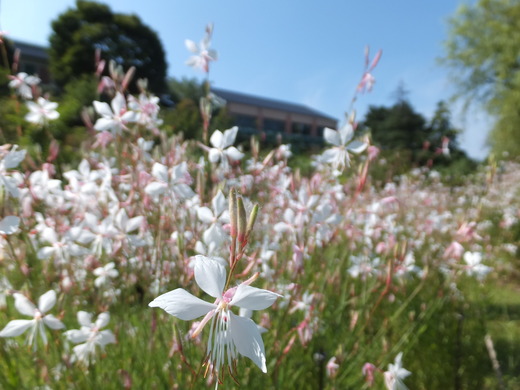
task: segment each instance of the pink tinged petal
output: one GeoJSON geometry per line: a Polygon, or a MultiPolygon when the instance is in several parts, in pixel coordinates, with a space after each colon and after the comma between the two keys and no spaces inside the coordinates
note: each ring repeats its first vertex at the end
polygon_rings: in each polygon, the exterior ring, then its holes
{"type": "Polygon", "coordinates": [[[94,101],[93,103],[95,110],[98,114],[102,116],[111,118],[113,117],[113,113],[108,104],[104,102],[94,101]]]}
{"type": "Polygon", "coordinates": [[[326,142],[336,146],[340,146],[340,137],[338,131],[325,127],[323,135],[326,142]]]}
{"type": "Polygon", "coordinates": [[[8,323],[0,332],[0,337],[13,337],[17,336],[21,334],[35,324],[35,320],[13,320],[8,323]]]}
{"type": "Polygon", "coordinates": [[[215,298],[222,298],[222,294],[226,280],[226,269],[217,261],[208,257],[200,255],[196,255],[195,258],[195,264],[194,271],[195,279],[200,288],[209,295],[215,298]]]}
{"type": "Polygon", "coordinates": [[[104,327],[107,325],[108,325],[110,318],[110,314],[107,312],[106,312],[99,314],[99,315],[96,321],[95,326],[99,329],[104,327]]]}
{"type": "Polygon", "coordinates": [[[217,130],[215,130],[215,131],[210,138],[210,142],[213,147],[220,149],[224,148],[222,146],[224,136],[223,135],[221,131],[217,130]]]}
{"type": "Polygon", "coordinates": [[[13,295],[15,299],[15,308],[22,314],[33,317],[36,309],[36,308],[34,304],[28,299],[23,295],[19,293],[16,293],[13,295]]]}
{"type": "Polygon", "coordinates": [[[199,207],[197,210],[197,216],[200,221],[207,223],[211,223],[213,222],[215,218],[212,211],[207,207],[199,207]]]}
{"type": "Polygon", "coordinates": [[[216,305],[210,303],[202,300],[194,296],[183,289],[177,289],[161,295],[149,303],[149,307],[159,307],[166,311],[167,313],[180,319],[187,321],[195,319],[202,316],[215,309],[216,305]]]}
{"type": "Polygon", "coordinates": [[[242,284],[238,286],[238,287],[229,305],[235,305],[239,307],[251,310],[262,310],[267,308],[271,306],[280,295],[270,291],[253,287],[246,285],[242,284]]]}
{"type": "Polygon", "coordinates": [[[357,154],[363,152],[368,146],[368,144],[360,141],[352,141],[347,147],[348,150],[352,152],[357,154]]]}
{"type": "Polygon", "coordinates": [[[80,325],[86,327],[90,327],[92,323],[92,314],[84,311],[79,311],[77,314],[77,318],[80,325]]]}
{"type": "Polygon", "coordinates": [[[236,136],[238,131],[238,127],[234,126],[223,133],[223,137],[222,144],[221,148],[227,148],[227,147],[232,145],[235,141],[236,136]]]}
{"type": "Polygon", "coordinates": [[[238,150],[238,149],[233,146],[232,146],[225,150],[225,154],[232,160],[234,161],[238,161],[242,159],[244,156],[244,154],[238,150]]]}
{"type": "Polygon", "coordinates": [[[260,333],[256,324],[251,319],[238,316],[230,312],[230,320],[229,331],[234,344],[239,353],[249,358],[265,373],[267,372],[264,345],[260,333]]]}
{"type": "Polygon", "coordinates": [[[65,332],[64,333],[65,337],[70,341],[75,344],[80,343],[87,341],[90,335],[90,332],[88,332],[81,330],[69,330],[65,332]]]}
{"type": "Polygon", "coordinates": [[[56,301],[56,294],[54,290],[50,290],[41,296],[38,301],[38,306],[39,310],[43,313],[45,313],[49,310],[55,305],[56,301]]]}
{"type": "Polygon", "coordinates": [[[15,233],[18,229],[20,221],[20,218],[16,216],[7,216],[0,221],[0,233],[9,235],[15,233]]]}
{"type": "Polygon", "coordinates": [[[52,315],[45,315],[47,316],[43,317],[43,322],[50,328],[55,330],[57,329],[61,329],[65,328],[65,326],[62,322],[52,315]]]}

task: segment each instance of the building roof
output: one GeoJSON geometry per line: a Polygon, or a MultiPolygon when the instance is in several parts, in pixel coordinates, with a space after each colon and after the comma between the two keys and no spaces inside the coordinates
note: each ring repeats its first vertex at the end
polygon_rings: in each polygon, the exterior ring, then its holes
{"type": "Polygon", "coordinates": [[[49,56],[47,52],[47,48],[42,46],[23,42],[16,40],[12,40],[13,44],[15,48],[20,49],[22,56],[27,56],[35,58],[38,58],[43,60],[48,61],[49,56]]]}
{"type": "Polygon", "coordinates": [[[306,115],[324,118],[331,120],[337,121],[337,119],[318,111],[303,105],[267,98],[250,95],[226,90],[218,88],[212,88],[212,92],[218,96],[229,102],[239,103],[248,105],[255,106],[289,112],[306,115]]]}

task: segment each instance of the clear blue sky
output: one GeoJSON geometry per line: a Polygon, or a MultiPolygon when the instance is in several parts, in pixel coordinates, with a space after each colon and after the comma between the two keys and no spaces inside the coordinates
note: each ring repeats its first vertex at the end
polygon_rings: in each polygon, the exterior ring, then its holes
{"type": "MultiPolygon", "coordinates": [[[[210,76],[213,85],[226,89],[305,104],[342,120],[363,69],[365,45],[369,45],[373,54],[380,48],[384,54],[374,73],[377,81],[373,92],[361,97],[356,104],[358,119],[362,119],[368,105],[392,105],[393,94],[401,81],[408,90],[410,103],[427,118],[431,116],[438,101],[447,99],[452,95],[447,70],[438,65],[436,59],[443,54],[442,43],[447,37],[447,18],[454,13],[459,5],[472,0],[439,0],[431,1],[409,0],[282,0],[247,1],[243,0],[199,0],[106,0],[114,12],[134,13],[158,33],[167,54],[168,74],[177,77],[203,77],[202,73],[190,69],[184,64],[190,53],[185,49],[184,40],[189,38],[197,42],[202,38],[206,23],[213,22],[215,27],[212,45],[219,53],[220,59],[212,64],[210,76]]],[[[47,46],[51,32],[50,22],[62,12],[75,4],[75,0],[0,0],[0,28],[16,39],[47,46]]],[[[484,115],[473,111],[464,118],[458,112],[454,112],[455,123],[464,130],[460,144],[474,157],[485,156],[484,142],[490,124],[484,115]]]]}

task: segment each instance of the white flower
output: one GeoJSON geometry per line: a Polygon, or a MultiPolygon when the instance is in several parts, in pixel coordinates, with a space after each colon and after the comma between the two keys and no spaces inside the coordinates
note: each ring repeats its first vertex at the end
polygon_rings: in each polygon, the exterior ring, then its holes
{"type": "Polygon", "coordinates": [[[206,35],[198,46],[193,40],[185,39],[185,44],[189,51],[195,54],[188,59],[186,63],[189,66],[200,69],[207,73],[209,70],[209,62],[217,60],[218,54],[215,50],[209,48],[211,42],[211,38],[213,27],[211,24],[206,27],[206,35]]]}
{"type": "Polygon", "coordinates": [[[485,265],[481,263],[482,257],[480,253],[476,252],[465,252],[463,258],[467,265],[465,269],[467,275],[477,277],[477,279],[482,280],[490,271],[491,273],[492,268],[485,265]]]}
{"type": "Polygon", "coordinates": [[[41,80],[38,77],[29,75],[25,72],[21,72],[14,76],[8,76],[11,80],[8,87],[17,89],[18,94],[25,99],[32,99],[33,97],[32,90],[32,86],[39,84],[41,80]]]}
{"type": "Polygon", "coordinates": [[[368,144],[358,141],[351,141],[354,134],[354,130],[351,123],[348,122],[337,131],[329,128],[324,128],[324,137],[326,141],[334,146],[334,147],[325,151],[322,155],[323,161],[331,163],[336,170],[343,170],[345,166],[350,167],[350,157],[348,152],[350,151],[357,154],[362,152],[367,148],[368,144]]]}
{"type": "Polygon", "coordinates": [[[127,110],[125,98],[119,91],[111,102],[111,108],[106,102],[94,101],[93,104],[96,111],[101,117],[95,122],[94,129],[98,131],[110,131],[113,135],[121,133],[123,129],[126,129],[126,123],[132,122],[136,122],[139,114],[131,110],[127,110]]]}
{"type": "Polygon", "coordinates": [[[238,127],[234,126],[223,133],[219,130],[215,130],[215,131],[210,138],[210,142],[213,147],[209,150],[209,154],[208,158],[212,163],[216,163],[220,161],[226,165],[228,156],[232,161],[237,161],[243,158],[244,154],[237,149],[236,147],[232,146],[235,141],[236,136],[238,131],[238,127]]]}
{"type": "Polygon", "coordinates": [[[18,229],[20,221],[20,218],[16,216],[7,216],[1,220],[0,223],[0,234],[9,235],[15,233],[18,229]]]}
{"type": "Polygon", "coordinates": [[[27,107],[29,108],[29,113],[24,117],[27,121],[38,125],[42,125],[46,124],[49,120],[53,120],[58,119],[60,115],[56,110],[58,104],[55,102],[51,102],[42,97],[37,98],[37,103],[30,101],[26,102],[27,107]]]}
{"type": "Polygon", "coordinates": [[[32,329],[27,340],[28,344],[33,344],[36,349],[36,341],[37,333],[39,332],[44,344],[47,345],[47,337],[44,328],[44,324],[52,329],[62,329],[65,327],[63,323],[52,315],[45,313],[51,309],[56,303],[56,294],[52,289],[44,294],[39,298],[37,307],[23,295],[19,293],[14,293],[15,303],[15,308],[22,314],[33,317],[33,320],[14,320],[9,322],[0,332],[0,337],[14,337],[22,334],[28,329],[32,329]]]}
{"type": "Polygon", "coordinates": [[[117,277],[119,273],[115,268],[115,262],[110,262],[104,266],[96,268],[93,272],[97,277],[94,282],[95,286],[99,288],[110,281],[110,279],[117,277]]]}
{"type": "Polygon", "coordinates": [[[100,330],[108,324],[110,317],[109,312],[101,313],[95,322],[92,322],[92,314],[80,310],[77,314],[78,321],[81,326],[80,330],[69,330],[64,333],[68,340],[74,343],[80,343],[73,348],[74,355],[76,359],[88,365],[92,361],[94,360],[97,345],[103,350],[106,345],[115,343],[116,341],[114,334],[109,330],[100,330]]]}
{"type": "Polygon", "coordinates": [[[217,299],[212,303],[206,302],[179,288],[159,296],[150,303],[149,307],[160,307],[168,313],[182,320],[189,321],[205,315],[198,328],[194,333],[194,338],[198,335],[204,326],[211,320],[210,331],[207,350],[207,359],[216,375],[223,374],[222,367],[226,365],[233,371],[234,363],[239,353],[251,359],[263,372],[267,372],[264,345],[258,327],[251,319],[238,316],[230,310],[232,305],[251,310],[262,310],[272,305],[279,295],[269,291],[252,287],[244,283],[223,292],[226,282],[226,270],[224,266],[214,259],[198,255],[195,260],[194,269],[195,279],[200,288],[209,295],[217,299]]]}
{"type": "Polygon", "coordinates": [[[384,372],[385,384],[388,390],[406,390],[407,388],[402,381],[405,378],[409,376],[412,373],[402,367],[402,351],[395,358],[394,364],[389,363],[388,371],[384,372]]]}

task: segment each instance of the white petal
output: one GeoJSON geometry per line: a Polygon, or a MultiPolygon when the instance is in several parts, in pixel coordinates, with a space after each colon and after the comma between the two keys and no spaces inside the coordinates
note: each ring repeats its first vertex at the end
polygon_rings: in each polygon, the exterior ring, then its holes
{"type": "Polygon", "coordinates": [[[207,223],[211,223],[213,222],[215,217],[214,216],[212,211],[207,207],[200,207],[198,208],[197,209],[197,216],[200,221],[207,223]]]}
{"type": "Polygon", "coordinates": [[[222,147],[223,149],[228,147],[232,145],[235,141],[238,130],[238,126],[234,126],[223,133],[222,147]]]}
{"type": "Polygon", "coordinates": [[[345,145],[353,136],[354,132],[352,125],[349,123],[344,124],[339,130],[340,139],[341,145],[345,145]]]}
{"type": "Polygon", "coordinates": [[[84,342],[89,338],[90,334],[90,332],[86,332],[82,330],[78,330],[74,329],[76,330],[69,330],[65,332],[64,333],[65,337],[70,341],[75,344],[84,342]]]}
{"type": "Polygon", "coordinates": [[[113,113],[108,104],[104,102],[94,101],[93,103],[95,110],[99,115],[111,118],[113,115],[113,113]]]}
{"type": "Polygon", "coordinates": [[[151,307],[159,307],[166,311],[169,314],[186,321],[195,319],[206,314],[217,307],[216,306],[200,299],[194,296],[185,290],[180,288],[161,295],[148,304],[151,307]]]}
{"type": "Polygon", "coordinates": [[[138,216],[133,218],[132,218],[127,222],[126,226],[122,226],[124,227],[126,232],[129,233],[135,230],[136,230],[142,225],[144,218],[143,216],[138,216]]]}
{"type": "Polygon", "coordinates": [[[99,329],[104,327],[108,324],[110,319],[110,314],[107,312],[106,312],[99,314],[99,315],[96,321],[95,326],[99,329]]]}
{"type": "Polygon", "coordinates": [[[61,329],[65,328],[65,326],[62,322],[52,315],[45,315],[47,316],[43,317],[43,322],[50,328],[55,330],[57,329],[61,329]]]}
{"type": "Polygon", "coordinates": [[[7,216],[0,221],[0,233],[7,234],[7,235],[12,234],[17,231],[20,222],[20,218],[16,216],[7,216]]]}
{"type": "Polygon", "coordinates": [[[92,314],[85,311],[79,311],[77,314],[77,318],[80,325],[86,327],[90,327],[92,323],[92,314]]]}
{"type": "Polygon", "coordinates": [[[152,175],[159,180],[163,182],[168,182],[169,178],[168,177],[168,169],[166,166],[159,163],[154,163],[153,167],[152,168],[152,175]]]}
{"type": "Polygon", "coordinates": [[[236,148],[237,147],[231,146],[225,150],[225,154],[232,160],[234,161],[238,161],[242,159],[244,156],[245,155],[236,148]]]}
{"type": "Polygon", "coordinates": [[[123,95],[119,91],[111,102],[111,105],[114,115],[119,117],[122,110],[126,108],[126,101],[123,95]]]}
{"type": "Polygon", "coordinates": [[[237,316],[230,312],[230,325],[229,330],[234,344],[240,354],[249,358],[265,373],[267,372],[264,345],[260,333],[256,324],[251,319],[237,316]]]}
{"type": "Polygon", "coordinates": [[[215,130],[215,131],[210,138],[210,142],[213,147],[216,148],[223,149],[222,145],[223,141],[223,137],[224,137],[221,131],[217,130],[215,130]]]}
{"type": "Polygon", "coordinates": [[[94,126],[94,129],[98,131],[105,131],[112,130],[115,126],[116,122],[112,119],[106,118],[98,118],[94,126]]]}
{"type": "Polygon", "coordinates": [[[230,303],[231,305],[235,305],[244,308],[252,310],[262,310],[267,308],[271,306],[280,295],[270,291],[253,287],[246,285],[242,284],[238,286],[238,287],[230,303]]]}
{"type": "Polygon", "coordinates": [[[347,147],[348,150],[353,152],[357,154],[363,152],[368,146],[369,145],[365,143],[360,141],[352,141],[347,147]]]}
{"type": "Polygon", "coordinates": [[[54,290],[50,290],[44,294],[39,298],[38,303],[38,307],[41,312],[45,313],[49,310],[55,305],[56,301],[56,294],[54,290]]]}
{"type": "Polygon", "coordinates": [[[217,163],[220,160],[222,153],[219,149],[213,148],[211,149],[210,149],[208,157],[209,161],[213,163],[217,163]]]}
{"type": "Polygon", "coordinates": [[[43,247],[39,249],[37,253],[37,258],[40,260],[45,260],[49,258],[54,254],[55,250],[55,248],[53,247],[43,247]]]}
{"type": "Polygon", "coordinates": [[[198,48],[196,43],[191,40],[187,39],[185,40],[185,44],[187,48],[187,49],[193,53],[198,53],[198,48]]]}
{"type": "Polygon", "coordinates": [[[216,216],[218,216],[224,212],[228,207],[228,203],[227,203],[226,199],[221,190],[219,190],[214,198],[213,197],[212,203],[213,209],[215,213],[216,216]]]}
{"type": "Polygon", "coordinates": [[[35,312],[36,308],[32,302],[27,298],[23,295],[19,293],[18,293],[13,294],[13,295],[15,299],[15,308],[22,314],[33,317],[35,312]]]}
{"type": "Polygon", "coordinates": [[[98,337],[99,337],[97,341],[100,346],[103,347],[108,344],[111,344],[116,343],[116,339],[114,334],[109,330],[104,330],[99,333],[98,337]]]}
{"type": "Polygon", "coordinates": [[[0,332],[0,337],[14,337],[19,335],[24,332],[34,324],[35,320],[13,320],[8,323],[0,332]]]}
{"type": "Polygon", "coordinates": [[[324,135],[324,138],[327,142],[336,146],[340,146],[341,145],[340,141],[341,143],[340,137],[338,131],[325,127],[323,135],[324,135]]]}
{"type": "Polygon", "coordinates": [[[25,150],[15,151],[13,146],[13,150],[6,155],[4,159],[4,166],[6,169],[10,169],[15,167],[18,166],[21,161],[25,158],[26,152],[25,150]]]}
{"type": "Polygon", "coordinates": [[[200,288],[209,295],[216,298],[221,298],[226,280],[226,269],[217,261],[208,257],[200,255],[196,255],[195,258],[195,264],[194,271],[195,279],[200,288]]]}
{"type": "Polygon", "coordinates": [[[167,187],[166,183],[158,182],[154,182],[149,184],[145,187],[145,192],[149,195],[154,197],[159,195],[165,192],[167,188],[167,187]]]}

